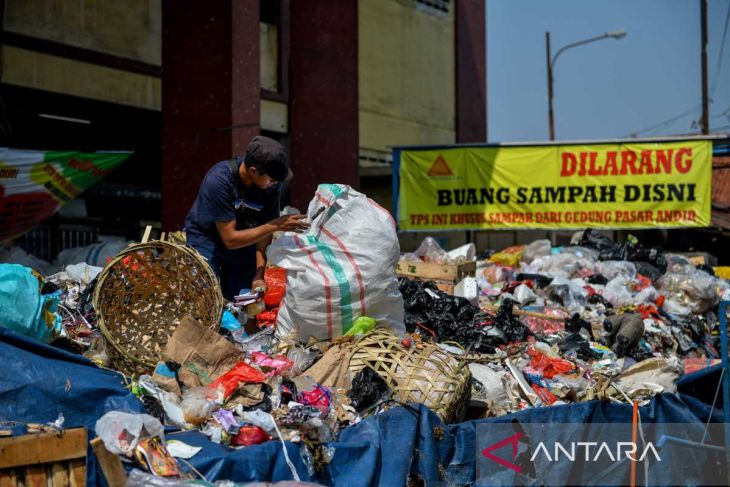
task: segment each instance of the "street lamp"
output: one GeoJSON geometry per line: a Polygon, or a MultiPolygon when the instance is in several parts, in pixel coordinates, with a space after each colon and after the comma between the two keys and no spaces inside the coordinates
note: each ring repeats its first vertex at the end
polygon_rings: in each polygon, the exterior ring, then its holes
{"type": "Polygon", "coordinates": [[[553,71],[556,60],[562,53],[568,49],[608,38],[621,39],[627,35],[626,30],[616,30],[618,31],[607,32],[602,35],[565,45],[556,52],[555,56],[551,57],[550,38],[550,32],[546,31],[546,49],[548,92],[549,120],[550,140],[555,140],[554,133],[553,98],[553,71]]]}

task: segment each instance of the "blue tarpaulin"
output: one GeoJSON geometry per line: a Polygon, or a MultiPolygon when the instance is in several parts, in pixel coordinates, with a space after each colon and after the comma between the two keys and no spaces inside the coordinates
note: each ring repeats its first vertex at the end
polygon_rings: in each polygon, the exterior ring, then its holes
{"type": "MultiPolygon", "coordinates": [[[[494,419],[470,421],[454,425],[444,425],[433,412],[420,405],[398,407],[343,430],[334,446],[334,458],[323,472],[310,477],[295,444],[287,444],[287,449],[301,479],[330,485],[351,487],[405,485],[409,476],[419,477],[428,485],[470,485],[476,479],[477,427],[481,422],[548,422],[567,423],[592,422],[596,423],[631,422],[631,406],[592,401],[583,403],[532,409],[494,419]]],[[[54,421],[61,412],[65,415],[65,427],[85,426],[93,439],[95,421],[110,409],[141,413],[143,405],[126,389],[121,375],[97,367],[85,359],[0,328],[0,359],[3,365],[0,377],[0,420],[44,423],[54,421]]],[[[235,450],[212,443],[200,432],[170,432],[167,436],[204,449],[188,461],[209,480],[258,481],[276,481],[293,479],[285,460],[281,443],[273,441],[261,445],[235,450]]],[[[682,378],[677,395],[664,394],[657,396],[641,412],[643,422],[666,423],[702,423],[711,415],[713,421],[722,421],[720,410],[709,407],[719,380],[719,366],[682,378]]],[[[93,454],[89,454],[89,485],[100,485],[93,454]]]]}
{"type": "MultiPolygon", "coordinates": [[[[41,423],[55,422],[61,412],[64,417],[64,428],[87,427],[89,439],[95,438],[94,427],[96,420],[108,411],[119,410],[136,413],[145,412],[142,403],[126,389],[123,376],[112,371],[102,369],[83,357],[66,352],[7,329],[0,327],[0,422],[41,423]]],[[[89,448],[87,460],[87,486],[102,485],[99,481],[101,476],[95,457],[89,448]]]]}

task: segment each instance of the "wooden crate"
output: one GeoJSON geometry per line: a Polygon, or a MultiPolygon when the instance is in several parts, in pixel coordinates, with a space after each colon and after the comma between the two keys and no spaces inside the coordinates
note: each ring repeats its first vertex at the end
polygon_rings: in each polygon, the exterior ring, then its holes
{"type": "Polygon", "coordinates": [[[443,264],[435,264],[423,262],[401,261],[396,265],[396,275],[403,277],[425,281],[433,281],[439,289],[449,294],[453,294],[454,288],[464,277],[471,276],[475,276],[476,270],[476,262],[469,262],[457,265],[443,264]]]}
{"type": "Polygon", "coordinates": [[[61,436],[51,433],[30,434],[21,436],[0,439],[0,487],[20,486],[35,487],[48,486],[59,487],[76,486],[81,487],[85,485],[86,476],[87,434],[84,428],[65,430],[61,436]]]}

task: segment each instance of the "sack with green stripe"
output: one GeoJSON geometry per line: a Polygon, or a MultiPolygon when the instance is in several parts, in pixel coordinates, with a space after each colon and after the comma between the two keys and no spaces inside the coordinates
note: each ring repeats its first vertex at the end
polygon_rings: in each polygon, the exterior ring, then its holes
{"type": "Polygon", "coordinates": [[[368,316],[376,319],[379,326],[388,326],[404,333],[404,309],[395,272],[400,250],[394,221],[388,212],[364,195],[345,185],[325,184],[319,186],[307,212],[311,227],[306,234],[286,234],[268,247],[267,256],[270,263],[287,270],[286,293],[278,314],[277,333],[281,336],[295,334],[300,341],[305,342],[311,337],[321,340],[335,338],[345,334],[359,316],[368,316]]]}

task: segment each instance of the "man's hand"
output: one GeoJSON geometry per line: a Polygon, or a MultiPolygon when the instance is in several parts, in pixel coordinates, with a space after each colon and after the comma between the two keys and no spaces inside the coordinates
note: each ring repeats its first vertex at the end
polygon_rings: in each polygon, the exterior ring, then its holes
{"type": "Polygon", "coordinates": [[[277,231],[290,232],[295,232],[300,233],[305,231],[310,227],[309,223],[305,222],[306,215],[300,214],[295,215],[284,215],[269,222],[277,228],[277,231]]]}
{"type": "Polygon", "coordinates": [[[265,292],[267,288],[266,284],[264,279],[254,279],[251,285],[251,289],[254,291],[258,291],[265,292]]]}

